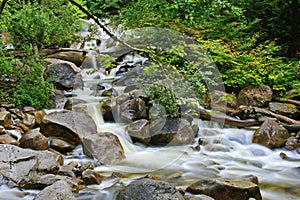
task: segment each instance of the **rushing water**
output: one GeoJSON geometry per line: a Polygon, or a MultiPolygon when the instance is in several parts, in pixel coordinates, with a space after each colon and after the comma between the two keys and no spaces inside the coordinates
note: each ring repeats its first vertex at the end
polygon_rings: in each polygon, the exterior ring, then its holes
{"type": "MultiPolygon", "coordinates": [[[[113,165],[97,166],[95,170],[101,174],[109,176],[114,172],[121,172],[129,178],[113,178],[104,180],[100,185],[92,185],[78,194],[76,199],[83,200],[93,199],[96,200],[111,200],[115,199],[118,192],[122,187],[136,178],[148,175],[157,176],[179,188],[185,189],[188,185],[202,178],[206,177],[232,179],[241,179],[243,176],[252,174],[258,177],[260,183],[260,187],[263,199],[268,200],[280,199],[285,200],[294,200],[299,199],[300,191],[300,155],[295,151],[288,151],[284,149],[277,149],[273,150],[250,142],[256,126],[251,129],[240,129],[228,127],[222,127],[217,123],[196,119],[192,122],[201,128],[193,144],[180,146],[152,147],[148,147],[141,144],[133,144],[125,129],[125,125],[120,123],[108,123],[104,121],[101,109],[101,102],[105,97],[90,95],[94,92],[89,88],[96,84],[109,84],[115,77],[118,68],[105,75],[102,70],[93,70],[98,68],[95,57],[91,59],[94,66],[90,69],[82,69],[82,74],[84,82],[84,90],[76,89],[72,92],[74,95],[73,100],[77,99],[84,100],[84,103],[74,106],[74,108],[83,107],[94,120],[97,125],[98,131],[106,131],[117,135],[125,151],[126,158],[118,163],[113,165]],[[212,143],[205,146],[201,145],[197,150],[193,147],[197,146],[199,138],[206,139],[212,143]],[[279,154],[283,152],[287,155],[287,159],[282,159],[279,154]]],[[[11,189],[4,185],[0,186],[0,199],[33,199],[34,194],[39,191],[27,191],[23,192],[16,189],[11,189]]],[[[77,161],[81,164],[94,161],[83,155],[81,146],[78,146],[71,155],[65,157],[65,165],[73,160],[77,161]]],[[[137,56],[126,56],[120,66],[125,62],[130,63],[145,62],[144,58],[137,56]]],[[[118,86],[116,89],[120,94],[123,88],[118,86]]]]}
{"type": "MultiPolygon", "coordinates": [[[[263,198],[267,200],[280,199],[299,199],[300,191],[300,159],[299,154],[295,151],[288,151],[282,148],[273,150],[251,142],[252,136],[256,127],[252,127],[252,129],[242,129],[227,127],[223,128],[217,123],[196,119],[192,122],[198,125],[200,129],[194,144],[179,146],[153,147],[148,147],[141,144],[133,144],[130,139],[125,130],[125,125],[118,123],[106,123],[104,122],[99,101],[102,98],[86,95],[90,89],[86,88],[82,91],[78,89],[76,98],[83,98],[89,102],[87,111],[92,116],[96,123],[99,131],[107,131],[117,135],[121,142],[126,154],[126,159],[114,165],[98,166],[95,170],[100,173],[105,175],[109,175],[113,172],[119,172],[128,176],[129,178],[120,179],[118,178],[106,180],[99,186],[90,186],[79,195],[77,199],[115,199],[120,188],[136,178],[151,174],[157,176],[179,188],[185,189],[188,185],[204,177],[232,179],[240,179],[244,176],[252,174],[258,177],[263,198]],[[200,150],[196,150],[192,148],[196,146],[199,138],[204,138],[212,143],[211,145],[200,146],[200,150]],[[282,159],[279,154],[283,152],[287,155],[287,159],[282,159]]],[[[66,159],[66,163],[75,159],[81,163],[90,162],[82,153],[81,146],[74,150],[74,156],[66,159]]],[[[89,80],[95,84],[94,80],[85,73],[85,81],[89,80]]],[[[87,81],[85,85],[90,85],[87,81]]]]}

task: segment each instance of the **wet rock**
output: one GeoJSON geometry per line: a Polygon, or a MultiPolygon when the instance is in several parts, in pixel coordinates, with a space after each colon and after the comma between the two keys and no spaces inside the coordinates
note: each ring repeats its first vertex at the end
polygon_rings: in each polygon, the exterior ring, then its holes
{"type": "Polygon", "coordinates": [[[226,106],[234,108],[238,107],[237,106],[237,100],[235,96],[235,95],[227,93],[222,91],[216,90],[214,90],[211,95],[212,97],[212,104],[215,105],[226,106]]]}
{"type": "Polygon", "coordinates": [[[22,119],[26,116],[25,115],[20,109],[14,108],[13,108],[9,109],[9,111],[10,113],[15,115],[17,118],[22,119]]]}
{"type": "Polygon", "coordinates": [[[186,195],[184,199],[187,200],[215,200],[215,199],[206,195],[202,195],[204,194],[201,195],[187,196],[186,195]]]}
{"type": "Polygon", "coordinates": [[[148,200],[167,199],[182,200],[184,199],[180,192],[176,190],[176,188],[170,184],[166,182],[151,179],[147,178],[143,178],[143,179],[136,180],[129,184],[124,190],[120,192],[117,198],[117,200],[148,200]]]}
{"type": "Polygon", "coordinates": [[[103,55],[96,54],[98,55],[86,55],[84,60],[80,67],[80,68],[85,69],[100,69],[102,66],[101,61],[101,57],[103,57],[103,55]]]}
{"type": "Polygon", "coordinates": [[[23,108],[23,112],[26,113],[32,112],[36,110],[34,107],[26,106],[24,107],[23,108]]]}
{"type": "Polygon", "coordinates": [[[295,137],[291,136],[293,137],[289,137],[285,144],[285,148],[289,150],[294,150],[298,148],[298,141],[295,137]]]}
{"type": "Polygon", "coordinates": [[[25,113],[25,115],[22,121],[23,124],[30,128],[33,128],[35,124],[35,117],[32,115],[28,113],[25,113]]]}
{"type": "Polygon", "coordinates": [[[204,179],[192,184],[188,187],[186,191],[191,193],[194,194],[204,194],[209,196],[215,199],[230,200],[248,200],[249,198],[253,198],[257,200],[261,200],[262,199],[258,185],[255,184],[249,181],[235,180],[230,180],[208,179],[204,179]]]}
{"type": "Polygon", "coordinates": [[[50,148],[51,148],[61,153],[66,153],[72,151],[75,147],[75,146],[65,141],[58,138],[51,138],[50,141],[50,148]]]}
{"type": "Polygon", "coordinates": [[[238,105],[255,106],[259,107],[263,107],[267,105],[272,99],[273,93],[272,94],[272,89],[268,86],[261,84],[254,86],[248,86],[244,88],[240,91],[238,95],[237,100],[238,105]]]}
{"type": "Polygon", "coordinates": [[[109,122],[115,122],[115,121],[112,109],[112,103],[110,99],[106,99],[102,101],[101,102],[101,110],[103,117],[104,121],[109,122]]]}
{"type": "Polygon", "coordinates": [[[105,177],[90,169],[86,169],[88,170],[83,171],[82,176],[82,178],[86,185],[99,184],[97,185],[101,184],[102,181],[105,177]]]}
{"type": "Polygon", "coordinates": [[[0,135],[0,144],[9,144],[17,146],[18,146],[21,144],[16,140],[17,139],[8,134],[2,134],[4,135],[0,135]]]}
{"type": "Polygon", "coordinates": [[[151,139],[150,143],[153,145],[163,146],[168,145],[174,146],[179,145],[188,144],[192,143],[194,139],[196,134],[194,132],[190,124],[187,120],[182,118],[183,119],[166,119],[168,120],[162,119],[154,120],[150,125],[150,129],[151,139]]]}
{"type": "Polygon", "coordinates": [[[58,175],[50,174],[46,174],[41,176],[39,175],[31,176],[20,181],[18,185],[20,188],[31,189],[37,189],[41,190],[45,188],[46,187],[50,186],[56,182],[59,181],[63,181],[67,182],[70,186],[73,192],[77,192],[82,189],[86,188],[83,181],[81,179],[69,177],[70,176],[58,175]]]}
{"type": "Polygon", "coordinates": [[[28,148],[36,150],[44,150],[48,149],[48,140],[44,135],[40,133],[39,128],[35,129],[34,129],[28,132],[23,135],[19,142],[20,142],[20,147],[24,148],[28,148]]]}
{"type": "Polygon", "coordinates": [[[65,199],[72,200],[76,200],[75,196],[73,195],[72,190],[70,186],[67,182],[63,181],[57,181],[52,185],[47,187],[37,194],[34,200],[43,200],[47,199],[60,200],[67,200],[65,199]]]}
{"type": "Polygon", "coordinates": [[[271,111],[285,116],[296,119],[300,118],[300,110],[295,105],[287,103],[274,102],[270,102],[269,105],[270,112],[271,111]]]}
{"type": "Polygon", "coordinates": [[[83,51],[84,52],[74,51],[67,51],[63,52],[64,51],[49,55],[48,58],[52,58],[51,60],[49,59],[44,59],[49,62],[49,60],[51,61],[53,59],[58,59],[68,61],[73,63],[77,65],[75,66],[81,66],[81,65],[85,59],[85,54],[87,54],[83,51]]]}
{"type": "Polygon", "coordinates": [[[134,98],[136,99],[131,99],[121,104],[120,109],[120,117],[123,122],[125,122],[129,123],[136,120],[147,117],[146,109],[146,105],[144,101],[143,100],[139,98],[134,98]]]}
{"type": "Polygon", "coordinates": [[[185,119],[174,119],[173,120],[169,119],[168,120],[162,119],[158,119],[151,122],[145,119],[138,120],[128,125],[126,129],[128,133],[134,142],[140,142],[147,145],[161,146],[170,145],[174,146],[177,145],[189,144],[192,143],[197,133],[196,134],[189,122],[185,119]]]}
{"type": "Polygon", "coordinates": [[[36,110],[38,111],[34,111],[33,113],[35,120],[35,124],[38,126],[41,124],[42,120],[46,114],[47,113],[43,110],[36,110]]]}
{"type": "Polygon", "coordinates": [[[58,160],[61,159],[57,154],[47,151],[35,151],[27,149],[23,149],[12,145],[0,144],[0,174],[12,181],[17,183],[32,173],[37,173],[41,174],[52,173],[54,174],[58,172],[59,166],[58,160]]]}
{"type": "Polygon", "coordinates": [[[60,112],[54,112],[50,113],[43,118],[40,128],[41,133],[49,137],[57,137],[62,139],[70,144],[75,145],[81,144],[82,138],[87,136],[92,135],[97,133],[97,128],[95,123],[92,118],[88,115],[84,113],[65,110],[60,112]]]}
{"type": "Polygon", "coordinates": [[[64,92],[60,90],[55,90],[55,92],[54,93],[50,95],[50,99],[52,102],[51,108],[61,108],[59,109],[63,108],[64,104],[66,99],[65,100],[64,92]]]}
{"type": "Polygon", "coordinates": [[[79,108],[79,109],[85,106],[85,104],[84,106],[82,105],[87,103],[85,100],[79,99],[68,99],[65,103],[63,108],[67,110],[71,110],[75,111],[76,110],[79,108]]]}
{"type": "Polygon", "coordinates": [[[130,124],[126,127],[128,133],[131,138],[132,138],[133,142],[140,142],[146,144],[150,144],[151,138],[151,137],[149,129],[150,123],[149,121],[145,119],[140,119],[142,120],[138,120],[130,124]]]}
{"type": "Polygon", "coordinates": [[[8,128],[11,124],[12,126],[12,118],[11,113],[7,111],[2,111],[4,112],[0,112],[0,125],[1,125],[6,128],[8,128]]]}
{"type": "Polygon", "coordinates": [[[73,171],[73,167],[68,165],[63,165],[65,166],[60,166],[59,170],[57,174],[59,175],[66,176],[74,178],[76,178],[76,176],[74,172],[73,171]]]}
{"type": "Polygon", "coordinates": [[[57,89],[66,90],[78,88],[83,88],[83,82],[82,78],[80,74],[80,69],[76,67],[74,63],[57,59],[46,59],[47,61],[51,63],[47,68],[45,72],[45,76],[47,81],[53,82],[57,89]]]}
{"type": "Polygon", "coordinates": [[[252,141],[254,143],[260,144],[267,147],[272,148],[280,147],[284,147],[286,143],[288,138],[289,138],[289,134],[287,130],[279,125],[276,121],[269,119],[267,119],[260,127],[260,128],[256,130],[253,136],[252,141]]]}
{"type": "Polygon", "coordinates": [[[118,137],[111,133],[105,132],[101,132],[103,133],[99,133],[96,135],[91,135],[83,138],[83,150],[86,155],[95,159],[101,164],[109,164],[114,163],[121,160],[125,158],[125,156],[123,148],[118,138],[118,137]]]}

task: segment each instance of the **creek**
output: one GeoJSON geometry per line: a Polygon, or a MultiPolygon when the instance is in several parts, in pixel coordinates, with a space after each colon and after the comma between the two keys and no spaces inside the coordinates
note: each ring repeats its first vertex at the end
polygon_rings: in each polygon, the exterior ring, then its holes
{"type": "MultiPolygon", "coordinates": [[[[128,178],[117,178],[104,180],[100,185],[90,185],[85,189],[80,191],[75,197],[79,200],[114,200],[120,189],[134,179],[148,175],[159,177],[163,180],[168,182],[179,188],[186,189],[186,187],[202,178],[240,179],[244,176],[253,175],[258,177],[260,189],[264,200],[272,200],[276,199],[291,200],[299,199],[300,191],[300,157],[298,151],[290,151],[283,148],[279,148],[272,150],[266,147],[252,143],[252,135],[257,127],[252,127],[248,129],[242,129],[223,126],[218,123],[198,119],[194,119],[193,123],[198,125],[200,129],[193,143],[188,145],[156,147],[151,147],[132,142],[126,131],[124,123],[116,122],[106,122],[103,117],[100,102],[108,97],[92,95],[93,91],[89,88],[96,84],[101,85],[106,84],[111,85],[120,95],[125,87],[112,85],[112,81],[121,77],[115,74],[124,63],[134,64],[145,61],[145,58],[138,55],[130,55],[123,57],[118,66],[106,74],[101,70],[93,70],[98,69],[95,54],[90,54],[93,67],[88,69],[82,69],[81,73],[84,84],[84,89],[73,89],[70,100],[78,102],[77,100],[83,100],[85,101],[77,106],[86,108],[87,112],[94,120],[97,125],[98,132],[109,132],[115,134],[119,139],[124,149],[126,158],[118,163],[110,165],[98,165],[94,170],[101,174],[109,176],[114,172],[118,172],[123,174],[128,178]],[[209,141],[215,141],[210,145],[200,145],[200,149],[194,149],[198,144],[199,139],[209,139],[209,141]],[[280,154],[285,153],[288,159],[282,159],[280,154]]],[[[72,161],[78,161],[81,165],[90,162],[97,163],[83,154],[82,147],[78,146],[71,154],[65,157],[65,165],[72,161]]],[[[36,191],[27,190],[27,195],[17,198],[19,190],[12,190],[3,185],[0,189],[0,199],[9,199],[9,193],[14,194],[12,199],[32,199],[36,191]]],[[[102,45],[100,52],[104,51],[108,49],[113,51],[117,49],[110,46],[102,45]]],[[[56,110],[63,108],[61,104],[56,110]]],[[[47,110],[48,113],[54,110],[47,110]]]]}
{"type": "MultiPolygon", "coordinates": [[[[300,194],[300,167],[299,169],[300,159],[298,151],[289,151],[282,148],[272,150],[266,147],[251,143],[253,133],[257,127],[252,127],[248,129],[241,129],[229,127],[223,127],[217,123],[209,121],[203,121],[199,119],[194,119],[193,123],[198,125],[200,129],[195,139],[193,144],[178,146],[152,147],[148,147],[141,144],[133,144],[125,129],[124,123],[113,123],[104,121],[99,103],[103,97],[90,96],[86,94],[93,93],[89,89],[92,84],[95,84],[95,74],[89,75],[83,71],[83,76],[86,87],[82,90],[74,90],[77,99],[83,99],[88,102],[88,113],[92,116],[98,127],[98,131],[104,132],[107,131],[117,135],[125,151],[126,158],[122,161],[112,165],[97,166],[95,170],[101,174],[109,175],[114,172],[120,172],[130,178],[121,179],[119,178],[103,182],[100,186],[90,186],[86,189],[80,192],[78,199],[103,199],[108,200],[115,199],[120,188],[134,179],[148,175],[157,176],[179,188],[185,188],[192,183],[202,178],[242,179],[241,177],[249,175],[254,175],[258,177],[262,195],[265,200],[283,199],[288,200],[298,199],[300,194]],[[210,141],[214,141],[212,148],[208,148],[201,145],[199,150],[192,149],[197,145],[200,138],[210,139],[210,141]],[[285,153],[288,159],[282,159],[279,153],[285,153]]],[[[82,164],[92,161],[83,155],[81,147],[81,145],[73,151],[73,156],[69,156],[64,163],[74,160],[82,164]]],[[[114,74],[105,75],[101,74],[102,79],[96,81],[98,84],[110,82],[114,76],[114,74]]],[[[118,92],[124,88],[117,87],[118,92]]]]}

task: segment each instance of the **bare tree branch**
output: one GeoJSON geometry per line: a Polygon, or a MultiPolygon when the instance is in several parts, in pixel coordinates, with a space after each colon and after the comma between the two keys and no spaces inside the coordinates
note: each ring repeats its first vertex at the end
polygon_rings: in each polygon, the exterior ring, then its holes
{"type": "Polygon", "coordinates": [[[128,44],[120,39],[110,31],[99,21],[97,17],[96,17],[91,13],[87,10],[81,5],[74,0],[70,0],[68,1],[77,7],[90,18],[94,20],[96,24],[100,26],[110,37],[116,41],[120,42],[120,43],[129,48],[133,50],[138,51],[144,52],[143,50],[132,46],[128,44]]]}

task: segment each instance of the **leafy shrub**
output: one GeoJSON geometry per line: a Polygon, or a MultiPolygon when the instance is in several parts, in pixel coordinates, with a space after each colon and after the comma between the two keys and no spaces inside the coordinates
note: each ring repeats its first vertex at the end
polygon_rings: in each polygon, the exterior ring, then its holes
{"type": "MultiPolygon", "coordinates": [[[[2,63],[0,73],[1,80],[0,89],[0,100],[15,103],[19,107],[28,106],[32,106],[38,109],[45,108],[49,107],[50,103],[49,96],[52,91],[52,85],[45,81],[43,77],[43,64],[40,59],[33,56],[26,57],[24,60],[21,60],[12,56],[13,55],[9,56],[9,53],[4,48],[0,52],[0,62],[2,63]]],[[[27,51],[31,52],[32,48],[27,51]]]]}
{"type": "MultiPolygon", "coordinates": [[[[5,18],[6,22],[5,24],[8,32],[10,32],[13,41],[12,42],[17,49],[23,49],[22,45],[33,45],[39,48],[54,47],[68,47],[75,39],[75,34],[76,28],[74,22],[75,21],[69,8],[68,5],[60,4],[56,1],[50,4],[46,4],[42,7],[36,3],[23,5],[20,9],[16,9],[10,12],[14,12],[10,16],[5,18]],[[54,4],[57,6],[53,9],[54,4]]],[[[11,9],[14,7],[12,6],[5,8],[7,9],[11,9]]]]}

